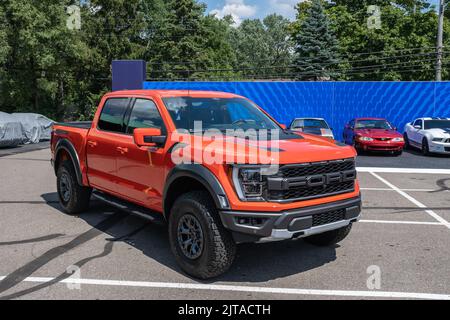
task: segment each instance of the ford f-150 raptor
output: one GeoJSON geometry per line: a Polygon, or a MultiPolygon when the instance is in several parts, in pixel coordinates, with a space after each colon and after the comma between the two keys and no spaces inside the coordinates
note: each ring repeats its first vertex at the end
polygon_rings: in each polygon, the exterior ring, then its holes
{"type": "Polygon", "coordinates": [[[193,276],[204,279],[215,277],[227,271],[234,260],[237,244],[303,238],[311,244],[322,246],[333,245],[343,240],[349,233],[353,223],[359,220],[361,209],[361,199],[355,164],[356,152],[354,148],[329,139],[288,130],[250,100],[230,93],[190,91],[137,90],[108,93],[103,97],[92,122],[61,123],[53,126],[51,142],[52,162],[57,178],[57,191],[62,208],[69,214],[77,214],[87,210],[92,196],[126,211],[168,226],[171,249],[182,270],[193,276]],[[251,154],[265,151],[270,162],[263,162],[251,154]],[[265,136],[258,133],[269,130],[265,136]],[[274,164],[275,170],[269,169],[274,164]]]}

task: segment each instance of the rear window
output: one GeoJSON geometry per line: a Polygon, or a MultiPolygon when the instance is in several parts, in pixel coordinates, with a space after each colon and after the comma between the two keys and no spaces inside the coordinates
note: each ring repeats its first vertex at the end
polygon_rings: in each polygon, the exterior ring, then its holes
{"type": "Polygon", "coordinates": [[[324,120],[312,119],[300,119],[295,121],[293,127],[294,129],[299,128],[314,128],[329,129],[328,125],[327,124],[324,120]]]}
{"type": "Polygon", "coordinates": [[[102,110],[98,124],[98,128],[102,130],[114,132],[125,133],[124,116],[128,106],[129,98],[113,98],[107,100],[102,110]]]}

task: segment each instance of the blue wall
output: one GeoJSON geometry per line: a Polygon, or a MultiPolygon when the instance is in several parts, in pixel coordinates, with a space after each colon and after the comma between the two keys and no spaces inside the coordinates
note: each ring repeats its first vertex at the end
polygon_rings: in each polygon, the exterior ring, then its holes
{"type": "Polygon", "coordinates": [[[245,96],[254,101],[266,110],[280,122],[288,125],[296,117],[321,117],[326,119],[334,129],[337,138],[341,139],[343,127],[348,120],[358,117],[384,117],[388,119],[402,131],[405,124],[419,117],[450,117],[450,82],[305,82],[144,82],[144,89],[158,89],[209,90],[229,92],[245,96]]]}

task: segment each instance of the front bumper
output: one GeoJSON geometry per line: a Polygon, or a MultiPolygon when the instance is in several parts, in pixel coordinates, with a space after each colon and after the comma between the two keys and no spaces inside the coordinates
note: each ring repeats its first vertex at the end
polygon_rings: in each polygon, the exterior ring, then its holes
{"type": "Polygon", "coordinates": [[[303,208],[276,213],[252,212],[220,211],[220,215],[223,225],[232,232],[234,239],[237,243],[273,241],[305,237],[341,228],[359,220],[361,209],[361,197],[340,201],[312,207],[303,208]]]}
{"type": "Polygon", "coordinates": [[[403,142],[393,142],[389,141],[385,142],[378,141],[372,142],[366,142],[358,141],[357,144],[357,148],[367,151],[399,151],[403,150],[405,143],[403,142]]]}
{"type": "Polygon", "coordinates": [[[450,143],[436,142],[430,142],[429,144],[429,148],[430,152],[435,153],[446,154],[450,154],[450,143]]]}

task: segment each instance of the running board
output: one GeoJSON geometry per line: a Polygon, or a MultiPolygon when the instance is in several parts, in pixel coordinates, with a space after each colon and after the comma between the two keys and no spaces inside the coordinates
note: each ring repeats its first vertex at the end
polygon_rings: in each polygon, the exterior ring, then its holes
{"type": "Polygon", "coordinates": [[[133,204],[124,200],[118,198],[107,194],[97,190],[95,190],[91,193],[93,197],[99,200],[120,210],[142,218],[150,221],[155,224],[164,225],[165,221],[162,214],[156,212],[138,205],[133,204]]]}

